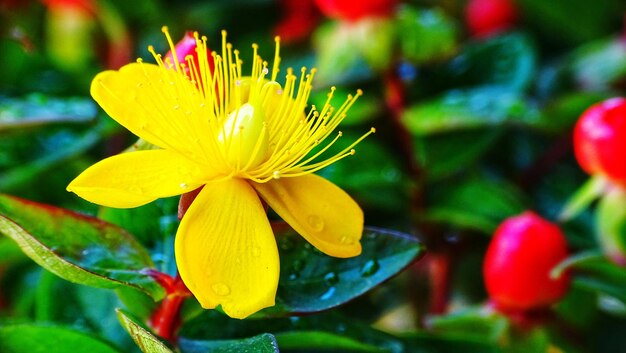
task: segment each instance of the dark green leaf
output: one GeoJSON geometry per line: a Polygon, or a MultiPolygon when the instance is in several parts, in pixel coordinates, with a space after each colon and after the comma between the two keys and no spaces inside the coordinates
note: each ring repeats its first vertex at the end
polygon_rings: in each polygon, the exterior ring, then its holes
{"type": "Polygon", "coordinates": [[[0,99],[0,133],[16,129],[22,130],[28,128],[46,126],[53,124],[78,123],[86,123],[93,122],[96,116],[97,112],[95,105],[92,100],[84,98],[77,98],[59,99],[51,98],[41,94],[33,94],[22,99],[14,99],[10,98],[0,99]]]}
{"type": "Polygon", "coordinates": [[[449,131],[482,127],[500,126],[506,123],[537,124],[540,118],[539,112],[521,96],[517,93],[498,86],[486,86],[477,88],[453,90],[436,99],[414,105],[404,112],[402,120],[410,132],[415,135],[425,135],[449,131]]]}
{"type": "Polygon", "coordinates": [[[179,343],[181,347],[185,347],[188,341],[199,341],[240,338],[244,338],[269,332],[275,335],[278,341],[284,336],[285,341],[279,341],[280,351],[292,351],[296,352],[311,351],[322,351],[323,343],[330,349],[331,345],[340,351],[350,351],[347,346],[358,347],[354,344],[360,341],[360,349],[372,349],[375,353],[374,346],[380,351],[392,353],[398,353],[403,352],[403,345],[397,337],[372,328],[369,324],[363,323],[350,317],[345,317],[335,312],[328,312],[300,317],[240,320],[228,318],[224,315],[214,311],[206,311],[201,315],[185,324],[181,330],[179,343]],[[326,336],[328,342],[321,342],[316,339],[326,336]],[[294,342],[297,337],[303,338],[298,342],[294,342]],[[339,348],[340,344],[344,348],[339,348]]]}
{"type": "Polygon", "coordinates": [[[445,223],[456,227],[474,229],[490,235],[503,219],[520,213],[526,209],[523,199],[523,194],[511,184],[480,179],[471,179],[462,183],[446,188],[441,188],[433,192],[433,198],[432,205],[425,211],[424,219],[431,221],[445,223]]]}
{"type": "Polygon", "coordinates": [[[509,326],[509,322],[504,316],[498,315],[485,309],[485,307],[481,306],[479,307],[471,308],[458,312],[445,315],[432,317],[429,321],[429,327],[436,333],[454,335],[459,338],[464,338],[471,341],[490,343],[497,343],[501,341],[506,337],[509,326]]]}
{"type": "Polygon", "coordinates": [[[624,303],[626,303],[626,293],[623,288],[626,288],[626,269],[618,266],[612,263],[605,258],[590,257],[583,261],[579,261],[572,266],[575,272],[574,282],[576,286],[614,297],[624,303]]]}
{"type": "Polygon", "coordinates": [[[611,20],[619,21],[624,11],[623,2],[611,0],[598,0],[593,2],[585,0],[552,1],[534,0],[520,0],[516,2],[520,7],[526,21],[534,28],[539,31],[538,37],[550,40],[561,45],[585,42],[603,34],[607,34],[614,30],[611,20]]]}
{"type": "Polygon", "coordinates": [[[481,85],[490,85],[503,87],[506,91],[523,92],[532,84],[536,69],[536,55],[534,46],[527,36],[517,33],[512,33],[506,35],[492,37],[486,40],[470,42],[462,48],[461,53],[456,57],[435,76],[436,80],[432,84],[453,87],[465,87],[481,85]]]}
{"type": "Polygon", "coordinates": [[[389,352],[388,349],[367,344],[355,339],[342,335],[321,331],[293,331],[291,332],[283,332],[276,335],[276,339],[279,347],[283,350],[292,350],[341,351],[372,353],[389,352]]]}
{"type": "Polygon", "coordinates": [[[365,228],[362,239],[362,254],[354,258],[340,259],[325,255],[318,251],[291,229],[283,225],[275,230],[280,250],[281,272],[275,306],[262,311],[259,315],[279,315],[316,312],[335,307],[363,294],[396,274],[425,253],[423,245],[414,238],[401,233],[375,228],[365,228]]]}
{"type": "Polygon", "coordinates": [[[29,257],[46,269],[67,280],[86,285],[105,288],[112,288],[122,285],[134,287],[146,292],[156,299],[164,297],[164,291],[152,278],[142,271],[154,266],[146,250],[134,240],[132,236],[120,228],[97,219],[58,208],[0,194],[0,232],[13,239],[29,257]]]}
{"type": "Polygon", "coordinates": [[[268,353],[277,353],[279,352],[275,337],[273,335],[265,333],[257,336],[242,339],[224,340],[205,341],[183,340],[180,341],[180,348],[183,353],[268,353]]]}
{"type": "Polygon", "coordinates": [[[131,315],[120,309],[116,309],[118,319],[124,328],[139,347],[143,353],[175,353],[169,348],[151,332],[131,318],[131,315]]]}
{"type": "Polygon", "coordinates": [[[418,333],[402,337],[405,344],[406,352],[417,353],[456,353],[461,352],[484,353],[500,353],[504,351],[493,343],[488,343],[451,335],[436,335],[425,333],[418,333]]]}
{"type": "Polygon", "coordinates": [[[39,326],[31,324],[23,324],[21,325],[14,325],[0,326],[0,352],[5,353],[74,353],[78,352],[101,353],[121,353],[107,343],[81,332],[62,327],[46,326],[39,326]]]}
{"type": "Polygon", "coordinates": [[[429,179],[441,179],[457,172],[465,170],[473,163],[491,148],[502,134],[502,131],[495,129],[487,131],[461,131],[452,133],[418,137],[414,139],[414,144],[419,162],[425,171],[429,179]]]}
{"type": "Polygon", "coordinates": [[[407,5],[401,8],[397,15],[398,21],[398,30],[401,35],[399,37],[402,53],[410,60],[419,63],[426,63],[447,58],[454,54],[457,49],[457,29],[453,20],[446,16],[444,12],[439,9],[415,9],[407,5]]]}

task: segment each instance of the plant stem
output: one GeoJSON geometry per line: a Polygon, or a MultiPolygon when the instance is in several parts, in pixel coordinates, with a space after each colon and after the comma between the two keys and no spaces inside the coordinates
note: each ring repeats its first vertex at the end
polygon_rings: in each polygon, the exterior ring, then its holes
{"type": "MultiPolygon", "coordinates": [[[[413,213],[419,220],[426,207],[424,194],[425,172],[416,157],[411,135],[401,120],[405,109],[406,92],[403,84],[394,67],[386,72],[384,76],[385,92],[385,102],[391,117],[392,126],[400,144],[401,151],[404,157],[407,168],[415,183],[412,198],[413,213]]],[[[438,248],[445,247],[445,242],[441,241],[440,233],[430,225],[423,223],[415,226],[424,237],[426,244],[434,250],[421,261],[418,266],[423,266],[429,282],[429,314],[440,314],[446,311],[448,302],[449,278],[451,267],[451,261],[448,250],[438,248]]]]}
{"type": "Polygon", "coordinates": [[[156,334],[173,343],[176,339],[176,334],[181,324],[180,317],[180,310],[183,303],[191,294],[186,287],[178,274],[174,278],[168,275],[151,269],[150,274],[166,291],[166,296],[160,304],[156,311],[152,315],[150,319],[150,325],[156,334]]]}

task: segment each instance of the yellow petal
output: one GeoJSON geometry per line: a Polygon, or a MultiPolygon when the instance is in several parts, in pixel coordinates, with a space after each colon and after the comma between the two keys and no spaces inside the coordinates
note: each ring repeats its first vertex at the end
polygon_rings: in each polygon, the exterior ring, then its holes
{"type": "Polygon", "coordinates": [[[212,146],[206,136],[209,132],[209,107],[205,106],[203,97],[196,87],[181,74],[152,64],[142,63],[133,63],[123,67],[118,71],[105,71],[95,77],[91,85],[91,94],[101,107],[115,120],[134,134],[153,144],[166,149],[177,151],[206,165],[214,165],[214,159],[211,155],[212,146]]]}
{"type": "Polygon", "coordinates": [[[312,174],[291,178],[283,178],[265,183],[253,183],[254,188],[269,205],[273,209],[302,236],[318,249],[329,255],[339,257],[350,257],[359,255],[361,251],[360,239],[363,231],[363,213],[359,206],[348,194],[332,183],[323,178],[312,174]]]}
{"type": "Polygon", "coordinates": [[[183,157],[177,153],[165,150],[148,150],[126,153],[113,156],[103,160],[91,166],[78,176],[68,185],[67,190],[75,193],[88,201],[108,207],[125,208],[140,206],[161,197],[173,196],[195,189],[204,183],[210,176],[197,164],[183,157]]]}
{"type": "Polygon", "coordinates": [[[203,188],[188,210],[182,221],[176,236],[175,249],[178,268],[182,279],[203,307],[209,309],[221,305],[224,312],[234,318],[244,318],[265,307],[273,306],[279,278],[279,261],[276,243],[264,209],[257,194],[246,181],[239,179],[230,179],[225,181],[209,183],[203,188]]]}

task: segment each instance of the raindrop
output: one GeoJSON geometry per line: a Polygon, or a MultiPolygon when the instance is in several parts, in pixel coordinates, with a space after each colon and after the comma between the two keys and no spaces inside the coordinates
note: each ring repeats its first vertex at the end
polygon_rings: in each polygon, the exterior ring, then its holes
{"type": "Polygon", "coordinates": [[[322,231],[324,228],[324,222],[319,216],[315,215],[309,215],[307,219],[307,221],[312,230],[318,232],[322,231]]]}
{"type": "Polygon", "coordinates": [[[344,235],[340,239],[341,244],[350,245],[354,244],[356,241],[357,240],[353,237],[344,235]]]}
{"type": "Polygon", "coordinates": [[[327,300],[331,298],[334,294],[336,290],[335,287],[330,287],[327,291],[320,296],[320,300],[327,300]]]}
{"type": "Polygon", "coordinates": [[[333,272],[329,272],[324,276],[324,280],[327,285],[332,286],[338,283],[339,281],[339,277],[337,273],[333,272]]]}
{"type": "Polygon", "coordinates": [[[294,272],[294,273],[289,274],[288,279],[291,281],[293,281],[299,278],[300,277],[299,273],[294,272]]]}
{"type": "Polygon", "coordinates": [[[222,282],[219,282],[212,285],[212,288],[215,293],[220,296],[225,296],[229,294],[230,294],[230,289],[226,284],[222,282]]]}
{"type": "Polygon", "coordinates": [[[272,177],[275,179],[280,179],[280,171],[275,171],[272,173],[272,177]]]}
{"type": "Polygon", "coordinates": [[[253,246],[252,249],[252,255],[255,257],[259,257],[261,254],[261,248],[257,246],[253,246]]]}
{"type": "Polygon", "coordinates": [[[138,186],[135,185],[131,186],[128,189],[129,192],[135,194],[143,194],[143,190],[138,186]]]}
{"type": "Polygon", "coordinates": [[[368,277],[373,275],[380,269],[380,265],[378,261],[374,259],[365,262],[360,271],[362,277],[368,277]]]}
{"type": "Polygon", "coordinates": [[[186,189],[188,186],[188,184],[187,184],[183,182],[184,183],[180,183],[180,188],[186,189]]]}

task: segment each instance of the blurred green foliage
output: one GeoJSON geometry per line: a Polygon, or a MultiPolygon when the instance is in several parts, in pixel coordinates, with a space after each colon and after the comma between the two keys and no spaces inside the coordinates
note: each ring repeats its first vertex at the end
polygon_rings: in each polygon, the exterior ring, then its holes
{"type": "MultiPolygon", "coordinates": [[[[329,351],[370,352],[626,352],[626,270],[607,259],[605,253],[624,246],[624,222],[609,212],[594,214],[593,194],[573,204],[571,198],[588,179],[577,166],[571,150],[571,130],[581,112],[594,102],[626,93],[626,36],[622,22],[626,4],[619,0],[517,0],[521,20],[513,30],[486,38],[472,38],[463,25],[464,0],[404,0],[392,17],[348,24],[326,19],[314,11],[310,33],[282,44],[283,67],[316,66],[319,70],[310,104],[322,103],[330,86],[337,85],[337,97],[363,88],[364,92],[341,128],[346,136],[359,136],[373,125],[379,131],[357,146],[356,154],[319,172],[353,195],[366,212],[366,224],[416,234],[430,254],[395,278],[385,282],[423,253],[422,243],[391,231],[371,227],[364,236],[365,256],[343,262],[322,256],[288,229],[279,234],[282,273],[276,307],[245,321],[233,320],[216,311],[203,311],[192,298],[183,305],[180,339],[166,344],[145,326],[164,292],[142,269],[151,268],[173,275],[176,271],[173,252],[177,199],[165,199],[131,211],[98,208],[65,191],[67,184],[86,167],[133,144],[136,138],[108,118],[89,97],[89,84],[95,74],[141,57],[149,60],[148,45],[165,54],[167,48],[159,28],[166,24],[175,38],[192,29],[209,36],[209,47],[218,47],[220,30],[224,28],[239,49],[259,42],[263,57],[272,57],[274,28],[286,18],[286,0],[197,0],[182,2],[170,0],[95,0],[97,11],[75,17],[54,9],[53,2],[0,0],[0,192],[88,214],[112,224],[67,213],[51,213],[7,196],[0,197],[0,231],[11,236],[0,236],[0,352],[175,352],[306,352],[329,351]],[[554,221],[568,205],[575,214],[562,222],[574,257],[566,265],[575,272],[570,294],[552,310],[521,330],[515,321],[489,309],[480,276],[483,254],[491,233],[502,220],[529,208],[554,221]],[[445,311],[431,309],[437,281],[431,256],[445,258],[445,311]],[[614,235],[615,244],[599,244],[595,236],[598,222],[614,235]],[[93,240],[107,233],[107,241],[93,240]],[[78,26],[67,29],[68,20],[78,26]]],[[[620,208],[605,198],[599,209],[620,208]]],[[[250,53],[242,50],[245,63],[250,53]]]]}

